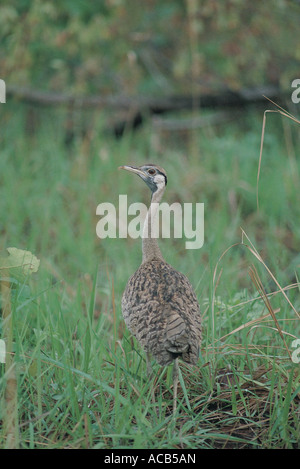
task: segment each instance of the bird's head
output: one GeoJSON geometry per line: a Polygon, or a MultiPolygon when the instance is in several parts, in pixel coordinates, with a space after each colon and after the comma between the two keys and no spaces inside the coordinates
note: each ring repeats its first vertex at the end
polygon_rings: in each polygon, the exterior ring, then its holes
{"type": "Polygon", "coordinates": [[[167,183],[167,177],[166,173],[164,169],[157,165],[151,164],[146,164],[140,167],[130,166],[120,166],[119,169],[123,169],[134,173],[140,176],[146,183],[152,192],[153,193],[160,189],[164,188],[167,183]]]}

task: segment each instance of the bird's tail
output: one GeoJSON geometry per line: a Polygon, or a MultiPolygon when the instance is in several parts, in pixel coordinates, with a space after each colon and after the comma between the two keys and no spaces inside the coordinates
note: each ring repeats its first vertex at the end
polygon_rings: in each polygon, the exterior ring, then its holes
{"type": "Polygon", "coordinates": [[[166,328],[166,339],[165,346],[168,352],[170,352],[173,356],[173,358],[180,356],[188,351],[189,347],[188,336],[186,329],[186,325],[184,321],[180,315],[176,312],[169,312],[166,328]]]}

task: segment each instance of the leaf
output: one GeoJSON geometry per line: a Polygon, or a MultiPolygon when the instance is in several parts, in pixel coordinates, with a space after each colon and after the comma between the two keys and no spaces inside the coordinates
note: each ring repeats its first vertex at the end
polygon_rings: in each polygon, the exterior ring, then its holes
{"type": "Polygon", "coordinates": [[[35,272],[37,272],[40,264],[40,260],[34,255],[29,251],[23,250],[13,247],[7,248],[8,255],[0,255],[0,279],[7,278],[11,277],[19,281],[24,281],[28,275],[30,275],[35,272]]]}

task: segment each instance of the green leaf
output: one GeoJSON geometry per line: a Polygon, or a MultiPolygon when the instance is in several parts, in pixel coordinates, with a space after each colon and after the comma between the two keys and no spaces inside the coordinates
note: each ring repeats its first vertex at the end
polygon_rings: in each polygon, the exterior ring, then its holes
{"type": "Polygon", "coordinates": [[[21,282],[25,280],[27,276],[31,275],[32,273],[37,272],[40,264],[40,260],[34,255],[29,251],[23,250],[13,247],[7,248],[8,255],[4,254],[0,255],[0,279],[9,278],[11,277],[21,282]]]}

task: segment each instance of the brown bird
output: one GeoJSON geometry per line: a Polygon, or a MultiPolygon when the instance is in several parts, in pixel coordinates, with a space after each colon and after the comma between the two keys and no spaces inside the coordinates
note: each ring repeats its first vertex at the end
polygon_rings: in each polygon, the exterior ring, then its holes
{"type": "Polygon", "coordinates": [[[195,365],[198,361],[201,338],[201,320],[199,304],[191,284],[186,276],[176,270],[165,261],[158,246],[157,237],[151,235],[151,228],[158,222],[157,211],[167,183],[167,176],[165,170],[159,166],[152,164],[147,164],[139,167],[129,166],[122,166],[118,168],[132,172],[140,176],[146,183],[152,192],[151,203],[144,222],[142,241],[142,262],[139,268],[131,277],[128,282],[122,297],[122,313],[127,327],[136,338],[146,352],[148,374],[151,370],[150,359],[151,353],[160,365],[165,366],[174,362],[173,371],[173,414],[176,410],[178,379],[179,370],[178,363],[179,358],[188,363],[195,365]]]}

